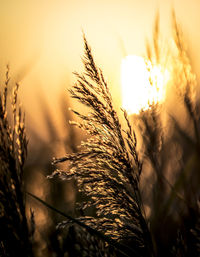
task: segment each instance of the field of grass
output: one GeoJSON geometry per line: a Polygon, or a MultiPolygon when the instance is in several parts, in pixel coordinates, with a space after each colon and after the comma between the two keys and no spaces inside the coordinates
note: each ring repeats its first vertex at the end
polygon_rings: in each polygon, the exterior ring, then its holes
{"type": "Polygon", "coordinates": [[[148,110],[141,110],[140,114],[129,116],[125,110],[115,110],[109,87],[104,78],[103,72],[96,64],[90,47],[84,34],[84,51],[83,62],[85,70],[83,74],[75,73],[77,82],[69,91],[71,97],[87,108],[88,113],[80,113],[75,110],[69,111],[64,108],[62,98],[61,103],[64,120],[68,122],[76,115],[76,121],[71,121],[66,134],[60,138],[54,128],[52,119],[45,104],[41,104],[49,134],[49,143],[45,142],[33,130],[31,134],[36,146],[29,149],[25,126],[25,116],[18,100],[19,84],[11,85],[8,66],[5,82],[0,88],[0,256],[91,256],[186,257],[200,257],[200,111],[198,82],[192,68],[180,28],[173,14],[173,47],[163,48],[160,43],[159,28],[159,18],[156,19],[152,43],[147,45],[147,58],[154,65],[166,65],[170,70],[170,79],[165,101],[161,103],[151,103],[148,110]],[[58,155],[63,151],[67,152],[62,158],[58,155]]]}

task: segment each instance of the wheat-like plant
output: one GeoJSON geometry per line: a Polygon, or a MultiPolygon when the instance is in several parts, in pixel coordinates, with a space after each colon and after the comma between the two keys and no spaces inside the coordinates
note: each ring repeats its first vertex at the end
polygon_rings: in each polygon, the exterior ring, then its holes
{"type": "Polygon", "coordinates": [[[9,71],[9,67],[7,67],[6,78],[4,86],[1,86],[0,93],[0,256],[31,256],[32,251],[31,246],[30,235],[28,231],[28,226],[25,211],[25,200],[23,178],[23,168],[27,152],[27,141],[25,131],[25,125],[24,116],[21,109],[18,105],[18,98],[17,100],[19,84],[15,84],[13,91],[12,100],[9,104],[8,94],[10,81],[9,71]]]}
{"type": "MultiPolygon", "coordinates": [[[[84,42],[85,54],[83,60],[85,70],[83,74],[75,73],[77,82],[70,91],[71,97],[88,107],[88,114],[82,114],[73,110],[80,121],[70,123],[82,129],[88,134],[88,140],[83,142],[78,153],[68,154],[64,157],[55,159],[54,164],[70,161],[70,168],[66,170],[56,170],[53,175],[65,179],[75,178],[80,191],[85,193],[89,198],[82,206],[82,215],[78,220],[111,238],[128,246],[126,254],[130,256],[199,256],[199,191],[197,186],[199,165],[197,158],[199,151],[199,112],[195,97],[196,82],[175,16],[173,13],[174,42],[176,50],[176,54],[171,53],[172,85],[174,94],[184,108],[184,114],[190,121],[186,128],[182,128],[176,116],[168,110],[164,103],[152,103],[148,111],[142,111],[138,117],[141,131],[143,156],[139,159],[137,149],[137,138],[125,111],[123,111],[126,124],[123,129],[117,114],[114,109],[109,89],[102,72],[95,64],[91,50],[85,37],[84,42]],[[147,179],[151,184],[140,183],[141,172],[145,174],[145,169],[151,167],[151,177],[147,179]],[[92,206],[96,208],[96,215],[92,217],[84,215],[84,210],[92,206]],[[185,151],[181,154],[182,161],[177,162],[176,151],[181,148],[185,151]],[[166,129],[163,124],[163,112],[169,121],[166,129]],[[146,218],[144,208],[145,203],[150,209],[150,214],[146,218]],[[141,191],[141,186],[151,192],[147,196],[141,191]],[[192,156],[186,151],[189,145],[192,156]],[[169,180],[169,170],[174,182],[169,180]],[[186,187],[187,182],[191,185],[190,190],[186,187]],[[188,135],[187,128],[192,136],[188,135]]],[[[147,54],[152,65],[161,64],[165,58],[166,52],[162,53],[159,36],[159,18],[157,15],[154,31],[153,45],[152,50],[148,44],[147,54]]],[[[70,222],[67,220],[59,225],[60,229],[67,226],[70,222]]]]}
{"type": "Polygon", "coordinates": [[[83,222],[108,236],[113,239],[126,243],[135,256],[151,256],[152,246],[147,224],[145,218],[139,187],[140,176],[142,168],[136,148],[137,144],[136,136],[132,128],[125,111],[123,111],[125,120],[127,125],[125,131],[122,127],[117,114],[114,108],[108,86],[105,80],[102,72],[95,63],[88,43],[84,35],[84,41],[85,53],[83,61],[85,69],[85,73],[80,75],[76,73],[77,78],[77,82],[70,91],[72,97],[89,108],[89,113],[86,115],[73,111],[81,120],[81,122],[70,122],[88,133],[89,138],[81,144],[81,150],[77,153],[73,154],[69,154],[62,158],[55,159],[54,164],[66,161],[70,161],[70,170],[56,170],[53,175],[57,175],[64,179],[70,179],[75,176],[79,190],[87,194],[91,198],[83,204],[83,209],[92,206],[96,207],[96,213],[97,217],[91,217],[85,216],[80,218],[83,222]]]}

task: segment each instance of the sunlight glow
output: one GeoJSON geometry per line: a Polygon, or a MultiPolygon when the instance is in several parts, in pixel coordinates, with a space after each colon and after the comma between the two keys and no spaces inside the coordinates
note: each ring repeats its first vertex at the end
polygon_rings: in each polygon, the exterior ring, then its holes
{"type": "Polygon", "coordinates": [[[122,61],[121,70],[122,97],[122,105],[125,110],[130,114],[138,114],[142,108],[144,111],[150,107],[148,106],[154,102],[157,103],[163,101],[165,97],[165,91],[167,82],[169,78],[169,72],[166,70],[162,70],[162,66],[152,66],[150,62],[148,61],[145,62],[144,58],[138,56],[130,55],[125,57],[122,61]]]}

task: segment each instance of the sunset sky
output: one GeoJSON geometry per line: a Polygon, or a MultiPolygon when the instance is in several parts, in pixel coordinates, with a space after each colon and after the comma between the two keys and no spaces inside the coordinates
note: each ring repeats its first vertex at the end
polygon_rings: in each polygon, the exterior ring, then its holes
{"type": "Polygon", "coordinates": [[[161,24],[161,32],[164,38],[169,38],[171,26],[171,11],[174,7],[179,23],[181,24],[196,71],[200,73],[200,50],[199,52],[200,38],[199,28],[200,22],[200,0],[194,0],[96,0],[0,0],[0,47],[1,51],[0,62],[1,75],[4,74],[6,64],[9,63],[13,76],[22,83],[23,97],[23,102],[27,109],[37,104],[36,95],[40,86],[48,99],[54,102],[54,99],[62,90],[65,95],[64,89],[71,85],[73,81],[72,72],[81,70],[81,58],[83,51],[82,30],[84,31],[91,47],[98,64],[102,68],[107,79],[110,83],[116,99],[120,104],[120,71],[121,61],[124,55],[145,55],[145,42],[146,38],[152,39],[152,29],[156,13],[159,11],[161,24]]]}

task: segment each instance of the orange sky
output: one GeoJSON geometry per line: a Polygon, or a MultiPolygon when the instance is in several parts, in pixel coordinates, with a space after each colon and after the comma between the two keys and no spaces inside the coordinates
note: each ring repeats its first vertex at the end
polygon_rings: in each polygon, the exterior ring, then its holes
{"type": "Polygon", "coordinates": [[[17,80],[21,80],[23,95],[23,102],[27,109],[33,106],[37,106],[36,93],[40,85],[48,98],[54,103],[55,96],[62,90],[65,95],[63,88],[68,86],[73,80],[71,75],[73,71],[80,71],[81,63],[81,57],[83,50],[82,34],[81,30],[83,29],[93,50],[96,61],[103,69],[104,73],[111,84],[113,92],[117,92],[115,98],[120,102],[119,96],[120,80],[120,70],[121,60],[124,53],[141,55],[145,53],[145,40],[147,37],[151,39],[152,31],[152,27],[157,9],[160,12],[161,30],[164,37],[168,37],[171,24],[171,8],[174,7],[179,21],[181,24],[197,71],[200,71],[199,65],[200,55],[199,47],[200,43],[200,34],[198,30],[200,23],[200,0],[101,0],[0,0],[0,47],[1,51],[0,62],[0,69],[3,71],[6,64],[9,63],[12,71],[17,80]]]}

